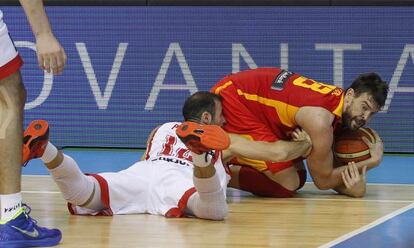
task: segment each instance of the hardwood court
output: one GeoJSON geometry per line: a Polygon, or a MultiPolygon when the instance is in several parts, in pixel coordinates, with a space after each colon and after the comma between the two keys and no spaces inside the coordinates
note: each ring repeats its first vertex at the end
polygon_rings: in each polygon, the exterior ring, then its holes
{"type": "Polygon", "coordinates": [[[365,225],[383,216],[411,203],[414,198],[414,185],[369,185],[367,196],[361,199],[353,199],[342,196],[336,195],[330,191],[322,191],[316,190],[313,184],[307,184],[295,198],[284,199],[261,198],[236,190],[228,190],[228,199],[230,212],[228,218],[224,221],[209,221],[192,218],[168,219],[160,216],[144,215],[131,215],[107,217],[72,216],[67,211],[66,204],[53,181],[47,176],[23,176],[23,186],[24,200],[28,202],[32,208],[32,217],[38,220],[41,225],[59,227],[63,233],[63,239],[59,247],[166,247],[170,248],[181,247],[284,247],[317,247],[365,225]]]}

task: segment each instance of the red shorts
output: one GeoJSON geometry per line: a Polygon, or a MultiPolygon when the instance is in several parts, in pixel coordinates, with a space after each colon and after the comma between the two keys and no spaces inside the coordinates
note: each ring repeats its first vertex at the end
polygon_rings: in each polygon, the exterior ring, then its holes
{"type": "MultiPolygon", "coordinates": [[[[217,83],[211,90],[211,92],[221,95],[223,98],[222,102],[223,106],[223,114],[226,120],[226,122],[223,128],[228,132],[240,135],[251,140],[274,142],[281,139],[264,123],[255,116],[244,104],[237,92],[236,88],[227,77],[217,83]]],[[[254,160],[241,157],[238,157],[231,161],[233,163],[250,166],[260,171],[270,170],[271,172],[275,173],[287,168],[293,166],[293,161],[279,162],[274,162],[254,160]]]]}
{"type": "Polygon", "coordinates": [[[8,32],[6,24],[2,22],[0,17],[0,80],[4,79],[19,70],[23,63],[23,62],[17,51],[11,38],[8,32]]]}

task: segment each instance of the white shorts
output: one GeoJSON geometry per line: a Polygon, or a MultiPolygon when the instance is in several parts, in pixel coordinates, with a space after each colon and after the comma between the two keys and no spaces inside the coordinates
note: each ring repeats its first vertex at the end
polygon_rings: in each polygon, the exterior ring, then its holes
{"type": "Polygon", "coordinates": [[[5,78],[9,76],[18,70],[19,70],[23,63],[22,59],[19,55],[9,34],[6,24],[3,22],[1,12],[0,13],[0,80],[5,78]]]}
{"type": "MultiPolygon", "coordinates": [[[[169,162],[161,160],[157,160],[153,161],[145,160],[136,163],[127,169],[116,173],[102,173],[93,175],[98,181],[101,187],[101,197],[102,201],[107,208],[99,212],[94,211],[69,204],[69,210],[72,214],[91,215],[137,214],[146,213],[157,215],[162,215],[168,217],[179,217],[183,216],[188,200],[192,194],[196,192],[193,181],[193,165],[186,163],[169,162]]],[[[220,162],[216,167],[216,172],[219,176],[221,184],[225,192],[229,178],[220,162]]],[[[173,161],[178,159],[172,158],[173,161]]]]}

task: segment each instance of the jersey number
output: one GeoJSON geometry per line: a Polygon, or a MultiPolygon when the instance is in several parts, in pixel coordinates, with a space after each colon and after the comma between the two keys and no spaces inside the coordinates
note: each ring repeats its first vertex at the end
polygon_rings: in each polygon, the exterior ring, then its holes
{"type": "Polygon", "coordinates": [[[336,88],[338,88],[336,86],[320,83],[310,79],[308,79],[304,77],[299,77],[293,81],[293,84],[297,86],[307,88],[313,91],[319,92],[319,93],[323,94],[327,94],[331,92],[336,88]]]}
{"type": "Polygon", "coordinates": [[[166,137],[166,141],[163,145],[163,148],[159,155],[173,156],[178,158],[183,159],[190,161],[191,161],[191,157],[190,152],[188,149],[182,148],[181,147],[175,150],[174,151],[174,146],[177,142],[177,138],[174,136],[167,135],[166,137]]]}

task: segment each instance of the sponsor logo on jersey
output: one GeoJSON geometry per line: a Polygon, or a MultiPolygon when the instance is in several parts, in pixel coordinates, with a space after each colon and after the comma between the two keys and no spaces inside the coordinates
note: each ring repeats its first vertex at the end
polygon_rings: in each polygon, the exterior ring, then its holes
{"type": "Polygon", "coordinates": [[[293,72],[288,71],[284,70],[282,70],[277,76],[273,82],[271,88],[275,90],[283,90],[285,84],[288,80],[291,75],[293,75],[293,72]]]}

